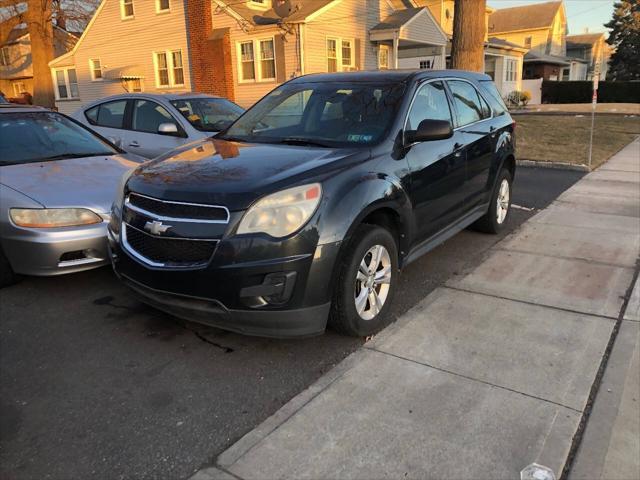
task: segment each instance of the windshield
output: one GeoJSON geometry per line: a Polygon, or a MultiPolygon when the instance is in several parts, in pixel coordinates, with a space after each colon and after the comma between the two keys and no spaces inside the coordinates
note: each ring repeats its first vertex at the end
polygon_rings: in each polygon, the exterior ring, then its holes
{"type": "Polygon", "coordinates": [[[54,112],[17,112],[0,114],[0,165],[9,165],[60,159],[107,155],[119,153],[108,144],[92,134],[87,130],[61,115],[54,112]]]}
{"type": "Polygon", "coordinates": [[[251,142],[267,143],[304,144],[319,146],[333,147],[374,144],[381,140],[390,128],[398,108],[403,98],[404,84],[388,84],[333,82],[286,84],[274,90],[250,109],[223,134],[219,138],[251,142]]]}
{"type": "Polygon", "coordinates": [[[198,130],[203,131],[217,132],[225,129],[245,111],[242,108],[228,100],[220,98],[200,98],[196,99],[185,99],[175,100],[170,102],[184,117],[192,126],[198,130]]]}

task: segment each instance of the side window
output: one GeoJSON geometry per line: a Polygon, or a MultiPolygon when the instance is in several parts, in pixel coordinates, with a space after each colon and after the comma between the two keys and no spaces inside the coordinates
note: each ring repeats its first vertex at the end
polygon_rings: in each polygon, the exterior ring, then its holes
{"type": "Polygon", "coordinates": [[[100,106],[96,106],[89,109],[84,112],[85,116],[90,124],[93,125],[97,125],[97,122],[99,110],[100,106]]]}
{"type": "Polygon", "coordinates": [[[411,130],[416,130],[422,120],[428,119],[437,120],[445,120],[451,122],[451,113],[449,104],[443,83],[439,81],[435,81],[421,86],[415,97],[408,116],[406,129],[411,130]]]}
{"type": "Polygon", "coordinates": [[[456,115],[458,127],[470,124],[483,119],[482,108],[479,103],[478,95],[474,87],[467,82],[454,80],[449,80],[448,83],[452,93],[457,115],[456,115]]]}
{"type": "Polygon", "coordinates": [[[90,109],[84,113],[90,124],[105,127],[123,129],[125,111],[127,100],[120,100],[101,104],[90,109]]]}
{"type": "Polygon", "coordinates": [[[491,81],[479,81],[480,86],[492,108],[495,116],[503,115],[507,112],[507,108],[504,103],[499,92],[498,91],[496,85],[491,81]]]}
{"type": "Polygon", "coordinates": [[[160,124],[165,123],[174,123],[177,127],[177,123],[175,120],[164,107],[152,101],[144,100],[136,100],[134,104],[132,120],[132,129],[137,131],[153,133],[157,133],[160,124]]]}
{"type": "Polygon", "coordinates": [[[482,111],[482,117],[483,119],[490,118],[491,116],[491,109],[487,102],[482,96],[482,95],[478,94],[479,99],[482,111]]]}

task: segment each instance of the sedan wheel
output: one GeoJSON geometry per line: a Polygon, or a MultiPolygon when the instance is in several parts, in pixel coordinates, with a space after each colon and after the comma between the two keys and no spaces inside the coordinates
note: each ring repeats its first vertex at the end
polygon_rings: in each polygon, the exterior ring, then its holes
{"type": "Polygon", "coordinates": [[[390,257],[389,253],[385,247],[381,245],[375,245],[366,252],[360,263],[356,276],[354,294],[356,310],[358,314],[362,319],[367,321],[371,320],[377,316],[384,306],[388,296],[390,288],[392,269],[390,257]]]}
{"type": "Polygon", "coordinates": [[[496,219],[498,224],[501,225],[506,218],[507,214],[509,210],[510,202],[510,185],[508,179],[503,178],[500,185],[496,201],[496,219]]]}

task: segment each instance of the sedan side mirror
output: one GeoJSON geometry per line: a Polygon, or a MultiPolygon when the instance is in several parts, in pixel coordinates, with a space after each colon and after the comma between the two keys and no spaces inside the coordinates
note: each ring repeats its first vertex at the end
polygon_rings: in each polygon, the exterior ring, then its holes
{"type": "Polygon", "coordinates": [[[158,127],[158,134],[163,135],[177,135],[178,133],[178,129],[175,123],[167,122],[165,123],[161,123],[158,127]]]}
{"type": "Polygon", "coordinates": [[[437,120],[427,119],[420,122],[417,130],[407,130],[405,133],[405,141],[408,145],[419,142],[439,140],[451,138],[453,135],[453,129],[451,123],[445,120],[437,120]]]}

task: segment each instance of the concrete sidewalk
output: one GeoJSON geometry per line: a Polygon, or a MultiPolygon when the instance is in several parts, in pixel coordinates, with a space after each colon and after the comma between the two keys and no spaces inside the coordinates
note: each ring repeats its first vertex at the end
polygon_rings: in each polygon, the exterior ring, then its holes
{"type": "MultiPolygon", "coordinates": [[[[192,479],[253,478],[434,478],[515,479],[526,465],[535,462],[551,467],[558,477],[567,460],[615,326],[636,324],[631,300],[628,320],[621,321],[625,299],[631,290],[640,244],[640,141],[634,141],[599,170],[588,175],[513,234],[495,246],[480,266],[437,289],[409,312],[218,457],[217,466],[200,471],[192,479]]],[[[632,377],[633,365],[628,360],[618,407],[610,416],[610,452],[599,461],[600,471],[607,473],[620,460],[616,455],[630,434],[638,436],[624,419],[640,414],[632,377]]]]}

